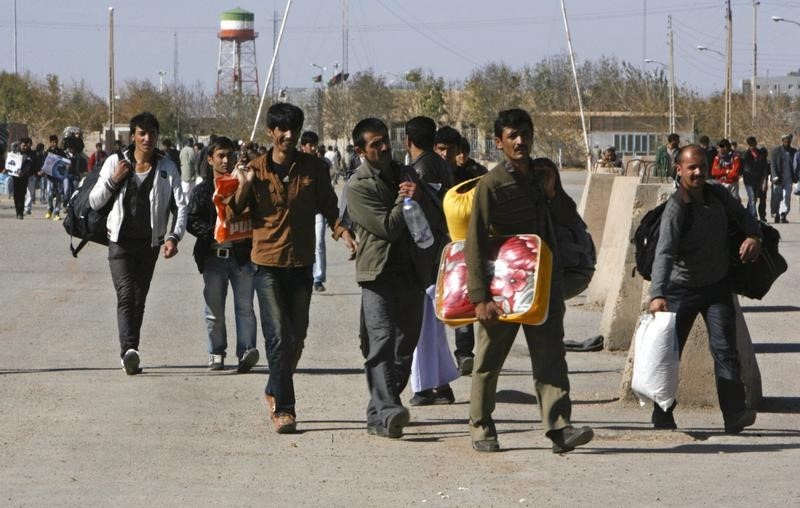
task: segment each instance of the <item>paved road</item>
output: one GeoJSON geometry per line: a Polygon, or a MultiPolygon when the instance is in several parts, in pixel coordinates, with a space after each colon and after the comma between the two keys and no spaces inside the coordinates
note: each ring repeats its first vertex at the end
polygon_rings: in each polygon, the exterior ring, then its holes
{"type": "MultiPolygon", "coordinates": [[[[765,405],[753,429],[739,436],[722,435],[719,410],[677,408],[678,432],[650,431],[648,410],[617,402],[624,353],[568,353],[576,422],[594,425],[598,437],[587,447],[563,456],[553,455],[542,432],[523,341],[514,346],[501,379],[496,414],[503,453],[479,455],[471,450],[466,425],[469,378],[455,381],[456,404],[412,409],[412,424],[401,441],[367,436],[363,419],[367,397],[357,338],[358,289],[342,246],[329,242],[329,292],[313,295],[309,338],[296,380],[300,435],[276,435],[270,428],[263,399],[264,361],[249,375],[207,372],[202,315],[201,279],[191,258],[191,238],[182,243],[177,258],[159,261],[148,301],[141,350],[145,374],[126,377],[118,365],[114,295],[103,248],[91,244],[76,260],[70,257],[62,225],[44,220],[41,205],[23,221],[15,220],[12,202],[0,197],[0,230],[3,234],[0,292],[5,312],[0,323],[0,504],[7,506],[260,505],[273,502],[289,506],[536,506],[699,506],[784,506],[800,504],[800,390],[796,375],[800,352],[798,273],[790,270],[763,301],[743,301],[764,381],[765,405]]],[[[577,338],[590,336],[599,324],[599,313],[583,311],[577,298],[567,311],[567,336],[577,338]]],[[[800,262],[800,224],[779,225],[784,238],[781,248],[792,266],[800,262]]],[[[582,187],[583,173],[566,173],[567,190],[577,198],[582,187]]]]}

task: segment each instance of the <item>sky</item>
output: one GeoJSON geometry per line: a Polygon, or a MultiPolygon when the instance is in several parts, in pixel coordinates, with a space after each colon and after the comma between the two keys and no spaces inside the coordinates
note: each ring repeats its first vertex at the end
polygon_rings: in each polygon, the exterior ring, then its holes
{"type": "MultiPolygon", "coordinates": [[[[66,83],[83,81],[102,97],[108,96],[108,6],[114,6],[116,76],[117,86],[129,79],[146,79],[158,84],[160,71],[166,71],[165,82],[174,80],[174,40],[177,33],[179,82],[189,85],[199,82],[210,91],[215,90],[219,43],[217,36],[221,12],[238,6],[255,13],[257,57],[262,88],[272,55],[273,13],[282,18],[286,0],[234,0],[227,2],[200,0],[139,0],[122,3],[93,0],[17,0],[17,64],[20,72],[28,71],[39,78],[54,72],[66,83]]],[[[504,62],[515,69],[568,50],[559,0],[504,2],[490,0],[349,0],[349,73],[370,69],[384,74],[388,82],[397,81],[410,68],[421,67],[449,81],[465,81],[473,69],[490,62],[504,62]]],[[[565,0],[577,61],[609,56],[657,70],[658,64],[643,64],[644,57],[668,63],[667,16],[673,15],[675,80],[705,95],[724,88],[725,59],[716,53],[696,51],[697,44],[725,52],[724,0],[565,0]]],[[[324,79],[329,79],[335,62],[342,63],[343,0],[293,0],[280,52],[278,79],[279,87],[311,87],[311,77],[320,72],[310,64],[328,67],[324,79]]],[[[800,0],[761,0],[758,9],[758,76],[782,76],[800,68],[797,44],[800,39],[800,25],[771,21],[771,15],[800,21],[800,0]]],[[[733,0],[733,88],[752,76],[752,0],[733,0]]],[[[13,0],[0,0],[0,70],[13,71],[13,0]]]]}

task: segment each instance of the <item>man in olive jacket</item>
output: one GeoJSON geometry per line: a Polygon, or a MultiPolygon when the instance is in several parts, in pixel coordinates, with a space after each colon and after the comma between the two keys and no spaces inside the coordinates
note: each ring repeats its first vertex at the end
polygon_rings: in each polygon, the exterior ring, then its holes
{"type": "Polygon", "coordinates": [[[477,341],[470,402],[470,432],[474,449],[481,452],[499,451],[496,429],[492,417],[499,374],[519,329],[519,324],[500,322],[503,310],[493,299],[489,291],[492,277],[487,264],[490,259],[490,235],[538,234],[554,251],[554,258],[548,318],[540,326],[522,325],[531,358],[536,394],[546,435],[552,440],[554,453],[568,452],[592,439],[593,431],[588,427],[575,428],[570,424],[571,410],[567,364],[565,358],[563,318],[565,312],[558,252],[549,223],[565,223],[574,218],[575,205],[558,185],[555,172],[543,168],[543,173],[533,171],[530,156],[533,139],[533,124],[529,114],[519,108],[499,112],[494,128],[496,146],[503,151],[505,160],[484,175],[477,185],[468,233],[465,243],[469,298],[476,307],[476,316],[482,324],[477,341]]]}
{"type": "Polygon", "coordinates": [[[365,368],[370,398],[367,408],[367,433],[383,437],[400,438],[410,414],[398,398],[408,382],[414,349],[419,338],[423,311],[424,289],[432,283],[442,238],[447,238],[443,214],[413,169],[394,163],[391,159],[391,142],[386,125],[378,119],[368,118],[358,122],[353,132],[355,151],[364,160],[347,184],[347,211],[355,226],[359,241],[356,257],[356,279],[362,290],[361,312],[363,323],[365,368]],[[408,232],[403,214],[403,202],[406,197],[414,199],[422,207],[436,240],[433,245],[425,249],[418,248],[408,232]]]}

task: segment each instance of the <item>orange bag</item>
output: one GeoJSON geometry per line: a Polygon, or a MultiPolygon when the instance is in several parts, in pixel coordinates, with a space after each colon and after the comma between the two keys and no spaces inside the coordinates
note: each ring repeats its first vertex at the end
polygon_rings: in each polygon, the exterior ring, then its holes
{"type": "Polygon", "coordinates": [[[214,179],[215,190],[212,199],[217,212],[217,219],[214,230],[214,238],[219,244],[231,241],[235,241],[251,237],[253,228],[249,210],[245,210],[240,216],[229,216],[227,204],[238,188],[239,182],[235,176],[231,175],[225,175],[214,179]]]}
{"type": "Polygon", "coordinates": [[[451,240],[455,241],[465,239],[467,232],[471,215],[474,195],[477,184],[481,176],[465,181],[449,189],[445,195],[443,201],[443,207],[451,240]]]}
{"type": "MultiPolygon", "coordinates": [[[[533,325],[539,325],[547,319],[549,308],[550,290],[552,275],[552,254],[547,244],[537,235],[525,234],[491,238],[490,269],[492,276],[490,291],[493,300],[500,305],[504,313],[499,321],[533,325]]],[[[448,244],[443,251],[436,284],[435,307],[437,318],[449,326],[460,326],[477,321],[474,305],[470,302],[467,291],[467,269],[464,254],[464,241],[457,241],[448,244]]]]}

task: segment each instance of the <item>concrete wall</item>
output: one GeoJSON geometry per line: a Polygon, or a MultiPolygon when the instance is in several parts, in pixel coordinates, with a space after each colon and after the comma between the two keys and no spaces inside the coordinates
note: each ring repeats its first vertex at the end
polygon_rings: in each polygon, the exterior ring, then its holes
{"type": "Polygon", "coordinates": [[[587,172],[586,180],[580,202],[578,208],[578,212],[586,224],[596,246],[598,249],[602,246],[607,213],[613,184],[615,179],[619,177],[612,174],[599,174],[587,172]]]}

